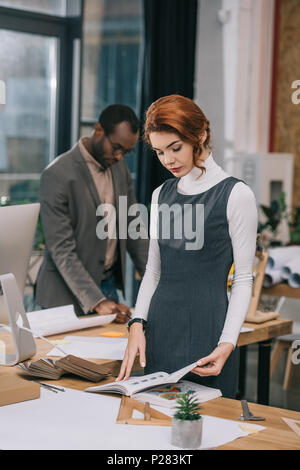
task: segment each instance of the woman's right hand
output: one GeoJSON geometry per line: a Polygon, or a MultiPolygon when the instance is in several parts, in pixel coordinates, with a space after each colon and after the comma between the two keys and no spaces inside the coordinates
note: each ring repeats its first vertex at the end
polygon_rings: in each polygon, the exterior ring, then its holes
{"type": "Polygon", "coordinates": [[[119,375],[115,381],[126,380],[130,377],[131,372],[135,359],[138,353],[140,357],[140,365],[144,368],[146,364],[146,355],[145,357],[146,344],[145,335],[143,329],[143,325],[137,322],[131,325],[127,348],[126,349],[124,358],[121,367],[119,375]]]}

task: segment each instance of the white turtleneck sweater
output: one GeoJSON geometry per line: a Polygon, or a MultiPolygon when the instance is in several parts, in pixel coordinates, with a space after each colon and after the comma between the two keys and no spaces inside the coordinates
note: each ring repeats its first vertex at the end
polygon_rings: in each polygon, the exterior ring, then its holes
{"type": "MultiPolygon", "coordinates": [[[[249,307],[252,291],[253,282],[252,271],[255,256],[258,215],[255,197],[250,187],[242,182],[237,182],[230,193],[227,205],[227,217],[229,232],[233,248],[234,268],[234,273],[226,318],[222,333],[218,343],[229,342],[236,346],[241,327],[244,321],[249,307]]],[[[160,252],[157,237],[158,205],[158,198],[162,185],[154,190],[152,197],[150,224],[150,241],[147,267],[139,291],[134,313],[135,318],[147,319],[150,302],[160,279],[160,252]]],[[[201,164],[207,168],[200,178],[196,179],[202,171],[195,167],[178,182],[177,191],[186,195],[192,195],[199,194],[211,188],[229,176],[214,160],[212,154],[201,164]]]]}

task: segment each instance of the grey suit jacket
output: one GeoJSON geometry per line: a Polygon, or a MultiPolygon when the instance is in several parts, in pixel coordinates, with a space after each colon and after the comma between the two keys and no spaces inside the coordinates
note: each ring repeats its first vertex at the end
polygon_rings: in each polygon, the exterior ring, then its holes
{"type": "MultiPolygon", "coordinates": [[[[101,240],[96,235],[96,227],[101,218],[96,216],[96,209],[101,202],[91,175],[77,145],[56,159],[42,172],[40,190],[41,216],[43,228],[46,240],[46,247],[44,259],[38,275],[36,287],[36,303],[44,308],[50,308],[74,303],[76,314],[88,313],[104,296],[99,287],[103,276],[107,240],[101,240]]],[[[117,287],[124,292],[126,251],[127,249],[140,275],[143,276],[147,260],[149,243],[148,239],[136,239],[118,239],[118,257],[116,273],[117,287]]],[[[119,196],[128,196],[128,207],[136,202],[132,180],[128,167],[124,161],[120,161],[111,167],[116,205],[117,221],[117,234],[119,218],[118,214],[119,196]]],[[[133,218],[128,217],[128,226],[133,218]]]]}

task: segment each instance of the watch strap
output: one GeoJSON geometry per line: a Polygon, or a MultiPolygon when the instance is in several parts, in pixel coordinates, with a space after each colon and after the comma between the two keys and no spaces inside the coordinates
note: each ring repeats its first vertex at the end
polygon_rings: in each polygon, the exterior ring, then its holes
{"type": "Polygon", "coordinates": [[[134,323],[141,323],[143,325],[143,329],[144,329],[147,322],[147,321],[141,318],[134,318],[128,322],[128,329],[130,329],[131,325],[134,323]]]}

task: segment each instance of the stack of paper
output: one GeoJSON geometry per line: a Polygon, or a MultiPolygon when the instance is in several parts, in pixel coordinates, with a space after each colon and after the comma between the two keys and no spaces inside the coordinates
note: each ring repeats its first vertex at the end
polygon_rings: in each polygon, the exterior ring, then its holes
{"type": "Polygon", "coordinates": [[[28,361],[20,364],[17,366],[27,375],[48,379],[58,380],[65,372],[60,368],[55,365],[55,361],[46,358],[46,359],[43,358],[35,362],[28,361]]]}
{"type": "Polygon", "coordinates": [[[41,359],[35,362],[28,362],[18,365],[24,374],[42,378],[58,380],[63,375],[69,373],[80,377],[95,383],[104,380],[109,376],[114,365],[112,363],[101,365],[70,355],[67,356],[56,361],[52,361],[51,359],[41,359]]]}
{"type": "Polygon", "coordinates": [[[67,356],[56,361],[56,365],[61,368],[66,372],[79,376],[87,380],[94,382],[99,382],[107,378],[110,373],[109,368],[105,365],[101,365],[70,355],[67,356]]]}

